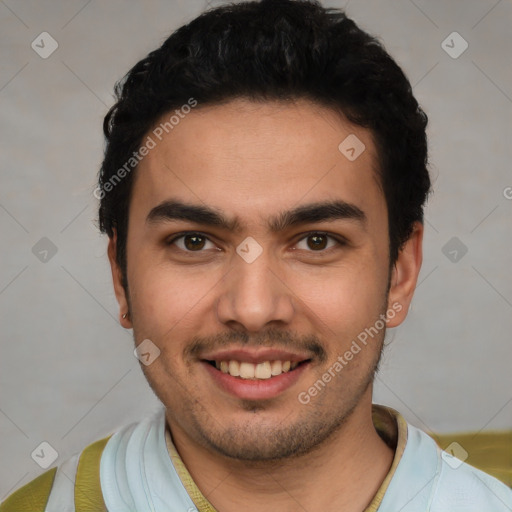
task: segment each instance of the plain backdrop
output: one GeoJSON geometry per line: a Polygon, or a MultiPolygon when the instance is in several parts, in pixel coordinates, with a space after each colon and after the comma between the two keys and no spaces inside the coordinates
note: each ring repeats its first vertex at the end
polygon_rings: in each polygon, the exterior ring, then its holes
{"type": "MultiPolygon", "coordinates": [[[[151,1],[95,0],[49,1],[1,0],[0,5],[0,108],[1,120],[0,255],[0,365],[0,498],[44,471],[30,455],[45,441],[58,452],[57,465],[95,440],[159,407],[134,357],[131,333],[120,327],[106,254],[107,239],[99,234],[95,223],[97,202],[92,193],[103,151],[102,118],[113,101],[112,86],[133,64],[161,43],[172,31],[201,12],[209,3],[197,0],[151,1]],[[48,32],[59,47],[45,59],[30,45],[41,40],[41,32],[48,32]]],[[[404,325],[388,333],[388,345],[376,383],[375,401],[397,408],[412,424],[432,432],[505,429],[512,427],[512,331],[512,172],[512,69],[509,62],[512,43],[512,4],[510,0],[347,0],[323,2],[330,6],[345,8],[361,27],[378,36],[410,77],[415,94],[430,118],[429,135],[434,193],[427,208],[424,264],[410,314],[404,325]]],[[[46,35],[44,52],[52,48],[46,35]]]]}

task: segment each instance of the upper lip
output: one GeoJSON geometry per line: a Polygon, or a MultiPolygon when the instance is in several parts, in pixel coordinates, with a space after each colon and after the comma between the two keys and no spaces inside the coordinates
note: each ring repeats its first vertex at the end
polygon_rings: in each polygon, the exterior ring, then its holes
{"type": "Polygon", "coordinates": [[[242,348],[235,348],[205,353],[201,355],[201,360],[214,361],[226,361],[235,360],[241,362],[247,362],[255,364],[261,363],[267,361],[271,361],[278,360],[282,361],[301,362],[311,358],[308,354],[295,353],[281,349],[265,348],[254,349],[242,348]]]}

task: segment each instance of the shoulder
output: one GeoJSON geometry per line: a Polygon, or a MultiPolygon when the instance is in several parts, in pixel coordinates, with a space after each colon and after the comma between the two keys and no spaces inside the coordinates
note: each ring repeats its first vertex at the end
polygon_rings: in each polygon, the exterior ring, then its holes
{"type": "Polygon", "coordinates": [[[55,479],[57,468],[52,468],[27,484],[9,496],[5,501],[0,504],[0,512],[37,512],[45,510],[49,495],[55,479]]]}
{"type": "Polygon", "coordinates": [[[398,508],[404,512],[483,512],[510,512],[512,508],[512,490],[495,478],[461,461],[439,448],[433,439],[424,432],[408,424],[407,445],[378,512],[392,512],[398,508]]]}
{"type": "Polygon", "coordinates": [[[123,426],[114,433],[89,445],[82,451],[56,467],[49,470],[16,491],[0,504],[0,512],[77,512],[93,510],[97,512],[106,511],[105,494],[115,484],[119,471],[126,461],[122,457],[132,457],[147,445],[153,446],[159,434],[163,435],[165,423],[164,409],[159,410],[138,422],[123,426]],[[102,467],[104,476],[102,481],[102,467]],[[115,466],[120,462],[120,467],[115,466]]]}
{"type": "Polygon", "coordinates": [[[0,512],[63,512],[84,510],[95,510],[99,512],[106,509],[103,502],[99,480],[99,469],[102,452],[110,437],[108,437],[97,441],[86,447],[83,451],[69,459],[57,467],[50,469],[16,491],[0,504],[0,512]]]}
{"type": "Polygon", "coordinates": [[[455,512],[478,512],[483,510],[491,512],[512,512],[512,490],[503,483],[494,477],[466,463],[461,461],[451,454],[438,448],[440,461],[439,479],[432,495],[432,512],[449,510],[455,512]]]}

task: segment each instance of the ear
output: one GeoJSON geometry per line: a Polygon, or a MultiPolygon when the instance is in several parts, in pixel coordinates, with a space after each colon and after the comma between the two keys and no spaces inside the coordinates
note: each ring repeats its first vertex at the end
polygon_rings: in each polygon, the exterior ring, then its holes
{"type": "Polygon", "coordinates": [[[120,307],[119,318],[120,324],[127,329],[133,328],[129,314],[129,306],[125,290],[122,284],[122,273],[116,259],[116,255],[117,251],[116,247],[117,241],[117,233],[114,229],[114,237],[109,238],[108,249],[108,256],[111,268],[114,289],[116,297],[120,307]],[[127,317],[123,319],[123,314],[128,313],[127,317]]]}
{"type": "Polygon", "coordinates": [[[388,315],[387,327],[395,327],[401,324],[406,318],[415,289],[422,262],[422,245],[424,229],[422,223],[416,222],[414,225],[412,234],[400,251],[392,271],[388,301],[388,310],[393,310],[396,314],[392,317],[388,315]]]}

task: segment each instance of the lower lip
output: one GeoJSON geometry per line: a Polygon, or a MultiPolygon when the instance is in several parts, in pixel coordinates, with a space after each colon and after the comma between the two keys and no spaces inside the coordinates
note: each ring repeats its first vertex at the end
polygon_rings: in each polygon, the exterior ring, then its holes
{"type": "Polygon", "coordinates": [[[239,377],[234,377],[217,369],[207,362],[201,362],[217,384],[224,390],[238,398],[249,400],[263,400],[272,398],[277,396],[295,384],[303,372],[309,364],[309,362],[300,363],[294,370],[266,379],[243,379],[239,377]]]}

